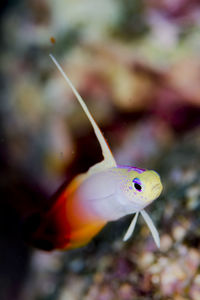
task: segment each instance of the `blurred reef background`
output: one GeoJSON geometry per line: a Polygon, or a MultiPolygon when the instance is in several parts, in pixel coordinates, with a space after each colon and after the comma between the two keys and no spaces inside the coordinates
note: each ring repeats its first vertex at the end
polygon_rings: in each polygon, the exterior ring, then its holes
{"type": "Polygon", "coordinates": [[[0,104],[0,290],[0,300],[122,300],[200,300],[200,4],[198,0],[28,0],[2,0],[0,6],[0,66],[1,91],[0,104]],[[161,250],[157,250],[146,225],[140,219],[133,237],[126,244],[121,241],[132,217],[111,223],[86,247],[72,251],[47,253],[30,248],[22,239],[22,220],[35,211],[50,207],[53,201],[52,195],[61,184],[69,182],[75,175],[85,171],[93,164],[101,160],[100,148],[89,123],[76,100],[49,58],[49,53],[53,53],[61,64],[84,99],[108,141],[118,164],[152,168],[159,172],[164,186],[163,194],[148,209],[160,233],[161,239],[161,250]]]}

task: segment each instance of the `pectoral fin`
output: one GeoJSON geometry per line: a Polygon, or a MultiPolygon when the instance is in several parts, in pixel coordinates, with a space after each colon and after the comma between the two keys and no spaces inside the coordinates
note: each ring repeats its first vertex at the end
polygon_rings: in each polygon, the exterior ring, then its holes
{"type": "MultiPolygon", "coordinates": [[[[160,248],[160,241],[159,234],[152,220],[145,210],[144,209],[140,211],[151,232],[155,242],[158,248],[160,248]]],[[[139,212],[137,212],[134,217],[131,223],[128,228],[128,229],[123,239],[123,241],[127,241],[130,238],[134,231],[136,223],[138,218],[139,212]]]]}
{"type": "Polygon", "coordinates": [[[138,218],[139,212],[137,212],[132,220],[131,224],[130,224],[126,233],[123,239],[123,241],[126,241],[130,238],[134,231],[136,223],[138,218]]]}
{"type": "Polygon", "coordinates": [[[143,210],[145,209],[141,210],[141,213],[150,230],[154,239],[155,242],[158,248],[160,248],[160,241],[159,234],[152,220],[145,210],[143,210]]]}

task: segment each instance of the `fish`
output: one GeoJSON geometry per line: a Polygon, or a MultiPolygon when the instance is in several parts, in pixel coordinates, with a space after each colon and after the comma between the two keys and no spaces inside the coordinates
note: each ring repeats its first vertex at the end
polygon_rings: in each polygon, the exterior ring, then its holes
{"type": "Polygon", "coordinates": [[[123,239],[125,242],[129,239],[133,233],[139,214],[141,214],[148,226],[151,232],[157,247],[160,247],[160,241],[158,232],[150,217],[144,209],[148,205],[160,196],[163,187],[161,181],[160,177],[155,171],[129,166],[118,165],[99,127],[87,107],[84,101],[54,56],[50,54],[51,59],[71,89],[89,120],[102,150],[103,160],[90,167],[88,171],[82,174],[77,175],[71,182],[57,193],[56,201],[53,204],[44,214],[34,216],[27,226],[27,228],[32,228],[31,237],[32,245],[38,248],[48,251],[55,250],[66,250],[81,247],[89,243],[102,229],[108,222],[117,220],[127,215],[134,215],[133,219],[123,239]]]}

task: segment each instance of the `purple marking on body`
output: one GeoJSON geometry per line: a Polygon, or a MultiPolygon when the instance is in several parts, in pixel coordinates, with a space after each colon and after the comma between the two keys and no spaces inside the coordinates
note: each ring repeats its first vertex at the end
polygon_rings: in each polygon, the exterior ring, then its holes
{"type": "Polygon", "coordinates": [[[141,185],[141,181],[137,178],[136,177],[133,181],[133,183],[135,183],[139,185],[141,185]]]}
{"type": "Polygon", "coordinates": [[[129,170],[127,171],[135,171],[140,174],[144,172],[145,171],[147,170],[144,169],[135,167],[123,165],[117,165],[118,168],[124,168],[129,170]]]}
{"type": "Polygon", "coordinates": [[[133,190],[132,186],[129,186],[129,189],[132,190],[133,190]]]}
{"type": "Polygon", "coordinates": [[[134,180],[132,181],[134,184],[135,189],[139,192],[141,192],[142,191],[141,182],[138,178],[134,178],[136,179],[132,179],[134,180]]]}

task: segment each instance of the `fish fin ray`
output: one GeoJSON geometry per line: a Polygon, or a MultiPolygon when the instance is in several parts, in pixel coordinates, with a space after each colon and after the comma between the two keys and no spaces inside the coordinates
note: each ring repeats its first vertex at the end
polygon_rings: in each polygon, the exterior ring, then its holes
{"type": "Polygon", "coordinates": [[[126,241],[130,238],[134,231],[138,217],[139,213],[140,212],[136,212],[136,213],[129,226],[127,231],[126,232],[124,236],[123,241],[126,241]]]}
{"type": "Polygon", "coordinates": [[[100,129],[89,111],[84,101],[70,80],[60,65],[52,54],[49,54],[50,57],[72,90],[77,99],[88,118],[94,130],[96,136],[99,142],[102,152],[104,158],[103,161],[102,161],[98,163],[93,166],[88,170],[89,174],[98,172],[105,169],[106,168],[116,167],[117,166],[116,162],[108,145],[100,129]]]}
{"type": "Polygon", "coordinates": [[[160,248],[160,241],[159,234],[152,220],[147,212],[144,209],[140,211],[142,215],[150,230],[152,234],[154,240],[158,248],[160,248]]]}

